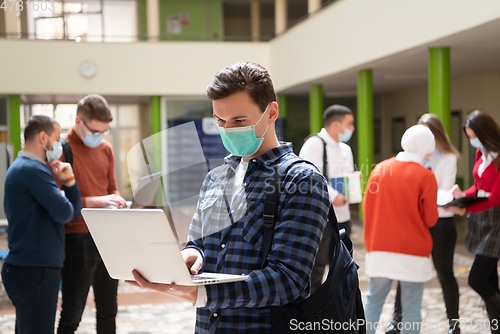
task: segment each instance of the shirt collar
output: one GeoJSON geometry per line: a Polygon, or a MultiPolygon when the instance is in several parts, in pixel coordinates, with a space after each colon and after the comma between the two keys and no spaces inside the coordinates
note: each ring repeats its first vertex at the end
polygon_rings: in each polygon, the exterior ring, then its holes
{"type": "Polygon", "coordinates": [[[23,157],[28,158],[30,159],[39,161],[45,164],[46,162],[41,159],[40,157],[33,153],[24,151],[20,151],[18,154],[18,157],[23,157]]]}
{"type": "MultiPolygon", "coordinates": [[[[280,145],[264,153],[260,156],[254,159],[249,160],[251,161],[255,160],[256,163],[273,165],[279,159],[283,156],[292,152],[292,144],[288,142],[280,142],[280,145]]],[[[224,158],[225,161],[231,168],[236,169],[241,159],[242,158],[231,154],[224,158]]]]}
{"type": "Polygon", "coordinates": [[[70,128],[67,134],[67,136],[66,138],[70,139],[72,144],[80,144],[84,145],[84,144],[80,136],[76,131],[75,132],[73,127],[71,128],[70,128]]]}
{"type": "Polygon", "coordinates": [[[321,138],[325,140],[326,143],[331,145],[338,146],[339,144],[339,142],[338,142],[332,138],[325,128],[322,128],[320,132],[318,134],[321,138]]]}

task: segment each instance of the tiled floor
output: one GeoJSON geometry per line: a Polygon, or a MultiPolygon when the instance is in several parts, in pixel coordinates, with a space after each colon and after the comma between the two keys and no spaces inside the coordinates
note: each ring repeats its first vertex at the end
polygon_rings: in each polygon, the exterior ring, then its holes
{"type": "MultiPolygon", "coordinates": [[[[159,294],[143,291],[127,284],[121,282],[119,286],[119,310],[117,318],[117,333],[127,334],[172,333],[184,334],[193,333],[195,317],[195,308],[188,303],[180,302],[159,294]]],[[[454,265],[455,272],[460,288],[460,315],[462,326],[462,333],[467,334],[490,333],[485,328],[487,318],[479,296],[467,286],[467,275],[474,258],[463,248],[463,239],[465,228],[465,221],[460,219],[457,223],[459,239],[456,250],[454,265]]],[[[423,318],[422,333],[447,333],[445,309],[440,286],[438,280],[434,279],[426,283],[424,293],[422,314],[423,318]]],[[[367,278],[364,272],[364,260],[365,250],[362,239],[362,230],[359,224],[354,224],[352,238],[355,245],[354,257],[359,266],[360,286],[364,295],[367,287],[367,278]]],[[[0,291],[0,333],[13,333],[15,317],[13,308],[6,296],[4,291],[0,291]]],[[[95,310],[92,300],[91,292],[83,318],[77,333],[86,334],[95,333],[95,310]]],[[[381,319],[382,323],[388,323],[391,318],[395,292],[394,288],[388,296],[381,319]]],[[[0,234],[0,249],[5,249],[5,234],[0,234]]],[[[383,333],[382,329],[377,333],[383,333]]]]}

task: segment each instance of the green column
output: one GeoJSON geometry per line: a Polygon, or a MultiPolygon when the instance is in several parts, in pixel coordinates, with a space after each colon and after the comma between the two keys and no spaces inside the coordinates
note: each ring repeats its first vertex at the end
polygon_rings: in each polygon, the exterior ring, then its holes
{"type": "Polygon", "coordinates": [[[157,171],[161,169],[161,148],[162,144],[161,137],[161,100],[160,96],[151,96],[150,99],[151,121],[151,134],[153,141],[152,140],[153,148],[152,155],[154,158],[154,166],[151,166],[157,171]]]}
{"type": "Polygon", "coordinates": [[[137,0],[138,18],[138,24],[139,40],[144,41],[148,39],[147,22],[147,0],[137,0]]]}
{"type": "Polygon", "coordinates": [[[161,100],[160,96],[151,96],[150,99],[151,121],[151,135],[161,132],[161,100]]]}
{"type": "MultiPolygon", "coordinates": [[[[363,195],[364,194],[369,176],[372,170],[373,162],[373,154],[374,150],[373,145],[373,102],[372,79],[372,73],[371,69],[367,69],[358,72],[357,89],[357,127],[356,132],[358,136],[358,158],[359,170],[363,173],[362,188],[363,195]]],[[[362,221],[363,217],[362,205],[359,205],[359,217],[362,221]]]]}
{"type": "Polygon", "coordinates": [[[428,86],[429,92],[429,112],[435,114],[440,118],[447,133],[450,135],[451,112],[450,107],[450,51],[448,47],[441,47],[437,48],[429,48],[429,82],[428,86]]]}
{"type": "MultiPolygon", "coordinates": [[[[152,145],[153,145],[150,159],[154,160],[149,162],[153,172],[162,171],[162,166],[161,162],[162,152],[161,148],[162,144],[161,137],[161,96],[150,96],[151,127],[152,145]]],[[[163,197],[163,190],[158,192],[156,198],[156,204],[162,206],[165,202],[166,198],[163,197]]],[[[165,185],[166,180],[162,180],[162,184],[159,185],[159,189],[163,189],[165,185]]]]}
{"type": "Polygon", "coordinates": [[[288,113],[288,95],[282,94],[278,94],[277,97],[277,101],[279,108],[279,118],[277,123],[275,124],[281,124],[283,128],[283,137],[279,139],[281,140],[285,140],[289,138],[288,133],[288,119],[287,121],[288,113]]]}
{"type": "Polygon", "coordinates": [[[277,97],[278,101],[277,101],[279,108],[279,117],[282,118],[286,119],[288,115],[288,95],[282,94],[278,94],[277,97]]]}
{"type": "Polygon", "coordinates": [[[310,110],[309,112],[310,116],[310,133],[316,133],[320,132],[320,131],[323,126],[322,121],[323,109],[323,105],[322,84],[311,84],[310,89],[310,94],[309,98],[310,110]]]}
{"type": "Polygon", "coordinates": [[[14,147],[14,158],[17,157],[18,152],[22,150],[21,143],[21,127],[20,114],[21,100],[20,95],[8,95],[9,119],[9,141],[14,147]]]}

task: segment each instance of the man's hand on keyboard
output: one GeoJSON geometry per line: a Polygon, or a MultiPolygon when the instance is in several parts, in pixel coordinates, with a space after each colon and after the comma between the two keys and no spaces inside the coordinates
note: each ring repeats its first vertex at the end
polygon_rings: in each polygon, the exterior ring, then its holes
{"type": "Polygon", "coordinates": [[[182,256],[187,265],[190,270],[191,274],[197,274],[201,269],[203,265],[203,257],[199,251],[197,249],[193,248],[186,248],[181,251],[182,256]]]}

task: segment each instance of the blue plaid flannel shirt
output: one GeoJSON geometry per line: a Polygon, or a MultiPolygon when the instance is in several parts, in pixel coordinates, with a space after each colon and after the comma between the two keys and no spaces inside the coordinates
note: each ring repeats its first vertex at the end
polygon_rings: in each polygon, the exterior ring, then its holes
{"type": "Polygon", "coordinates": [[[291,144],[285,143],[250,161],[242,185],[230,205],[231,195],[235,172],[241,158],[231,155],[225,158],[225,163],[207,174],[201,189],[197,209],[191,223],[187,247],[195,247],[204,254],[203,271],[232,274],[246,274],[251,277],[245,281],[221,284],[207,285],[207,305],[197,309],[196,333],[271,333],[271,307],[301,301],[308,297],[311,270],[323,231],[327,223],[328,211],[331,204],[326,181],[314,166],[303,163],[294,164],[283,179],[280,195],[273,239],[266,266],[262,269],[263,208],[269,183],[265,180],[273,177],[274,169],[281,163],[294,157],[291,144]]]}

